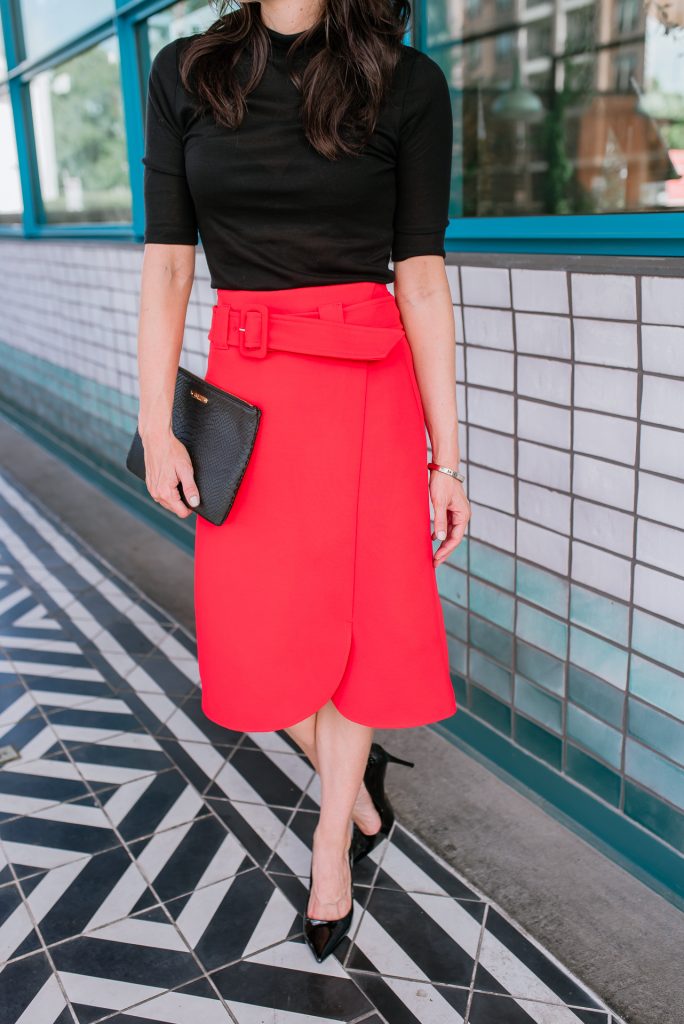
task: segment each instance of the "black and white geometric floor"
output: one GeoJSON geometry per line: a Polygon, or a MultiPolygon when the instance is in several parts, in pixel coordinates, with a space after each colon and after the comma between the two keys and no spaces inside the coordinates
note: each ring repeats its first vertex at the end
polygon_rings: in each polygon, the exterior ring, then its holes
{"type": "Polygon", "coordinates": [[[0,746],[11,745],[21,755],[0,768],[0,1018],[4,1024],[91,1024],[103,1020],[133,1024],[326,1024],[361,1021],[374,1024],[616,1024],[617,1020],[597,998],[398,823],[391,838],[355,869],[353,930],[333,956],[318,966],[302,939],[301,912],[306,898],[311,839],[318,808],[317,776],[283,733],[238,734],[213,725],[202,715],[193,639],[42,506],[6,472],[0,475],[0,746]]]}

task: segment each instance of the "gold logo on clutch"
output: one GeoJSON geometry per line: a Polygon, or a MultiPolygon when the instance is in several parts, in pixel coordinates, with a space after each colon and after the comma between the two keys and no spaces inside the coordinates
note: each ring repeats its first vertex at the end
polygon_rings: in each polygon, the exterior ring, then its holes
{"type": "Polygon", "coordinates": [[[192,389],[191,388],[190,393],[195,399],[200,401],[205,404],[208,403],[208,397],[192,389]]]}

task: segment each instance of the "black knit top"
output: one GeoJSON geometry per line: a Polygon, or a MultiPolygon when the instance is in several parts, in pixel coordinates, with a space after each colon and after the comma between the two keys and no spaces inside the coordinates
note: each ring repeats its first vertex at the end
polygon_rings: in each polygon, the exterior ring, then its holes
{"type": "Polygon", "coordinates": [[[145,242],[196,245],[200,235],[214,288],[265,290],[358,281],[393,282],[394,274],[388,265],[415,255],[445,254],[444,235],[448,223],[453,127],[449,88],[441,67],[422,51],[403,45],[388,99],[384,103],[377,127],[360,155],[331,161],[319,154],[306,139],[299,116],[300,94],[289,79],[286,64],[287,49],[299,33],[284,34],[267,27],[272,52],[260,83],[247,97],[247,113],[238,130],[219,126],[210,114],[200,114],[194,97],[181,86],[177,60],[190,35],[166,44],[154,57],[148,82],[144,166],[145,242]]]}

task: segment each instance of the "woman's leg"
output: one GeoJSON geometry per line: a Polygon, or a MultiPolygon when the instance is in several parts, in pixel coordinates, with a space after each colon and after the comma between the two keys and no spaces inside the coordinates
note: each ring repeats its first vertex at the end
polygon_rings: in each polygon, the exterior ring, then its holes
{"type": "MultiPolygon", "coordinates": [[[[362,780],[354,804],[351,815],[352,819],[363,832],[369,835],[376,833],[380,829],[381,819],[362,780]]],[[[309,760],[316,771],[319,771],[318,759],[316,747],[316,728],[317,712],[293,726],[283,730],[292,738],[309,760]]]]}
{"type": "Polygon", "coordinates": [[[329,700],[316,714],[315,733],[315,746],[321,783],[321,806],[319,819],[314,834],[312,865],[313,887],[307,911],[309,917],[332,920],[344,916],[349,910],[350,871],[347,852],[351,838],[351,816],[362,782],[374,729],[351,721],[343,716],[329,700]]]}

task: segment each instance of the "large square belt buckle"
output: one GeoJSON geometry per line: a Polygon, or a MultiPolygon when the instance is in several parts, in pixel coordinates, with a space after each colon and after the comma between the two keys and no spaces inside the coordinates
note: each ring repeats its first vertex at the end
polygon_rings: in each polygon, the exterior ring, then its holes
{"type": "Polygon", "coordinates": [[[240,309],[239,332],[239,350],[242,355],[258,358],[263,358],[267,353],[269,314],[268,308],[265,304],[253,303],[240,309]],[[256,337],[256,344],[251,340],[256,337]],[[256,314],[260,315],[258,320],[256,314]]]}

